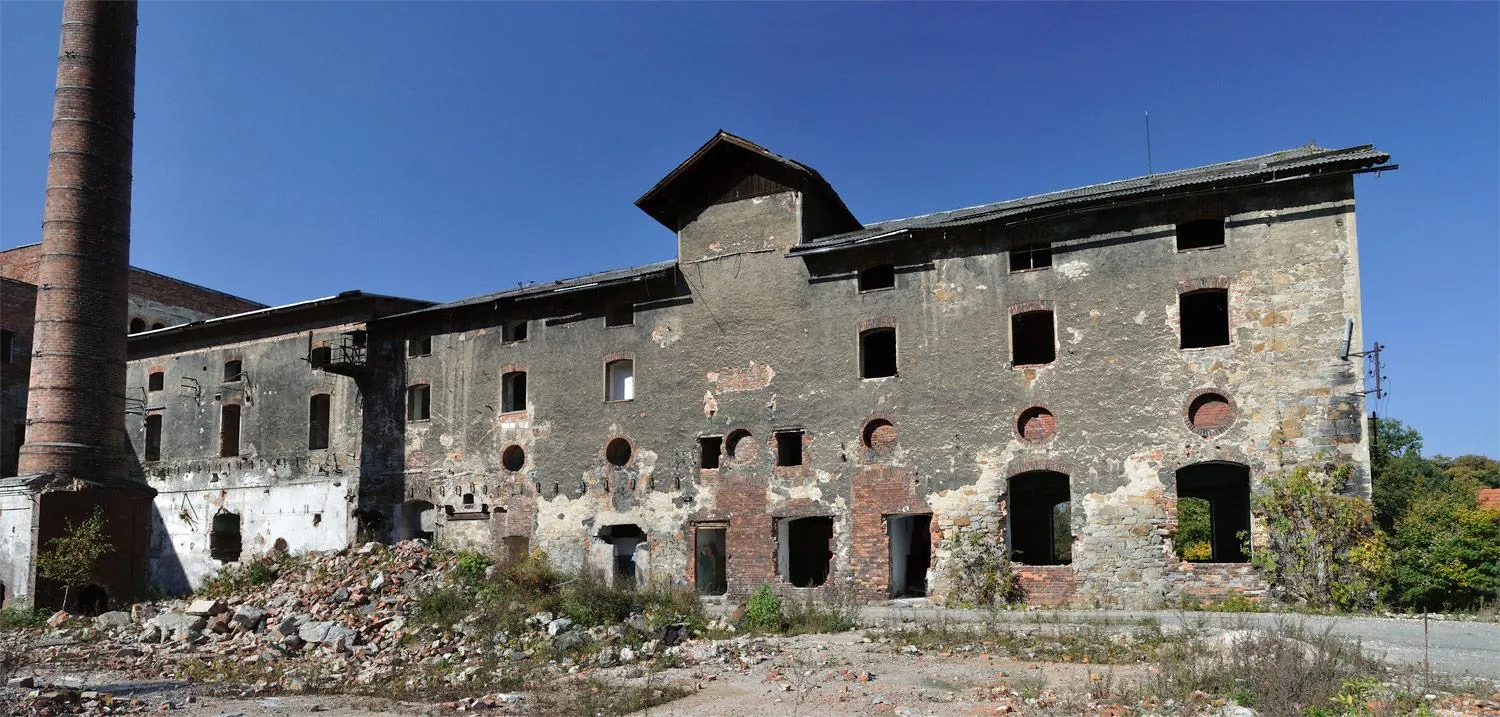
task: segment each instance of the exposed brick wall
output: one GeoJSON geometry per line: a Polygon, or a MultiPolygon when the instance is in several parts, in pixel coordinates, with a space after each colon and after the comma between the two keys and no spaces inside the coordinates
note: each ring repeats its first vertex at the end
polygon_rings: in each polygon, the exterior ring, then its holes
{"type": "Polygon", "coordinates": [[[67,478],[124,479],[124,401],[127,316],[135,49],[137,7],[134,2],[109,3],[68,0],[64,3],[40,258],[36,278],[38,293],[31,383],[28,392],[28,440],[21,450],[19,471],[24,474],[54,473],[67,478]]]}
{"type": "Polygon", "coordinates": [[[18,446],[16,442],[15,426],[24,421],[33,331],[33,319],[35,311],[36,289],[35,285],[0,277],[0,329],[15,332],[9,362],[0,361],[0,477],[17,475],[18,446]]]}
{"type": "MultiPolygon", "coordinates": [[[[766,485],[763,479],[731,471],[711,477],[704,473],[703,484],[716,492],[716,506],[713,510],[700,512],[693,517],[693,521],[727,521],[726,544],[727,558],[728,594],[738,599],[748,595],[761,583],[777,583],[777,557],[773,518],[768,512],[766,485]]],[[[695,577],[690,569],[689,581],[696,590],[695,577]]]]}
{"type": "Polygon", "coordinates": [[[1078,573],[1071,565],[1049,566],[1033,566],[1015,565],[1026,604],[1049,607],[1062,606],[1072,604],[1080,584],[1078,573]]]}
{"type": "MultiPolygon", "coordinates": [[[[884,517],[891,515],[931,513],[931,509],[915,493],[911,475],[906,471],[897,467],[875,465],[865,467],[853,480],[853,536],[852,565],[848,568],[852,573],[856,595],[863,600],[878,600],[888,598],[890,589],[890,547],[884,517]]],[[[935,534],[931,541],[934,546],[939,542],[935,534]]],[[[831,574],[836,574],[839,566],[835,565],[831,574]]]]}

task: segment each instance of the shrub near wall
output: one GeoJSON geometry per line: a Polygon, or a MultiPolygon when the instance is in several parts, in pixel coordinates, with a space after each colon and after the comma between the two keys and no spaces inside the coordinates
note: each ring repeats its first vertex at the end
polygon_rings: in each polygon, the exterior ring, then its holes
{"type": "Polygon", "coordinates": [[[1373,607],[1389,572],[1392,558],[1385,536],[1377,527],[1373,505],[1362,499],[1341,495],[1335,492],[1353,471],[1346,463],[1325,472],[1303,465],[1284,476],[1271,479],[1255,502],[1266,517],[1269,540],[1265,550],[1256,551],[1253,561],[1263,569],[1275,595],[1282,600],[1322,608],[1353,609],[1373,607]]]}

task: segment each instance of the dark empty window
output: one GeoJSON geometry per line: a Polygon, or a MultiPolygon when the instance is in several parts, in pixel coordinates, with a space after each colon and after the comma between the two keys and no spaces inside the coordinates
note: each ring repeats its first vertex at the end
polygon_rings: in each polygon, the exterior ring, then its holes
{"type": "Polygon", "coordinates": [[[407,394],[407,421],[423,421],[429,419],[429,411],[430,387],[426,384],[417,384],[409,387],[407,394]]]}
{"type": "Polygon", "coordinates": [[[799,466],[803,464],[803,440],[805,432],[801,430],[787,430],[773,432],[776,444],[776,466],[799,466]]]}
{"type": "Polygon", "coordinates": [[[1009,524],[1011,555],[1013,562],[1034,565],[1067,564],[1071,562],[1071,508],[1069,479],[1067,475],[1049,471],[1037,471],[1020,474],[1009,480],[1009,524]]]}
{"type": "Polygon", "coordinates": [[[606,458],[609,463],[617,467],[623,467],[628,464],[633,454],[633,449],[629,441],[623,438],[614,438],[606,445],[606,458]]]}
{"type": "Polygon", "coordinates": [[[1010,271],[1015,272],[1027,271],[1035,269],[1047,268],[1052,266],[1052,252],[1049,243],[1031,246],[1014,248],[1009,253],[1010,271]]]}
{"type": "Polygon", "coordinates": [[[327,449],[329,445],[331,396],[329,394],[317,394],[310,397],[309,406],[309,431],[308,446],[310,450],[327,449]]]}
{"type": "Polygon", "coordinates": [[[220,457],[232,457],[240,455],[240,437],[241,407],[237,404],[225,404],[221,409],[220,446],[220,457]]]}
{"type": "Polygon", "coordinates": [[[148,374],[148,391],[161,391],[164,387],[164,372],[160,371],[153,371],[148,374]]]}
{"type": "Polygon", "coordinates": [[[887,377],[897,375],[897,360],[896,333],[894,328],[881,328],[865,331],[860,336],[860,365],[861,377],[866,379],[887,377]]]}
{"type": "Polygon", "coordinates": [[[696,592],[700,595],[724,595],[727,591],[727,572],[726,567],[727,545],[727,526],[700,526],[695,529],[696,556],[695,565],[695,582],[696,592]]]}
{"type": "Polygon", "coordinates": [[[140,318],[132,318],[129,323],[129,333],[137,333],[145,330],[146,326],[146,322],[140,318]]]}
{"type": "Polygon", "coordinates": [[[407,343],[408,357],[415,357],[426,356],[431,354],[432,341],[430,336],[422,336],[408,339],[407,343]]]}
{"type": "Polygon", "coordinates": [[[858,283],[858,291],[863,292],[895,287],[895,270],[893,264],[881,264],[864,269],[859,272],[858,283]]]}
{"type": "Polygon", "coordinates": [[[213,517],[212,522],[210,541],[210,556],[214,559],[224,563],[237,561],[240,557],[242,551],[241,528],[241,520],[239,515],[232,513],[219,513],[213,517]]]}
{"type": "Polygon", "coordinates": [[[158,330],[166,327],[164,323],[158,322],[151,325],[151,330],[158,330]]]}
{"type": "Polygon", "coordinates": [[[698,439],[700,450],[700,469],[716,469],[720,467],[723,443],[723,436],[703,436],[698,439]]]}
{"type": "Polygon", "coordinates": [[[524,449],[518,445],[509,445],[502,453],[502,464],[505,469],[512,472],[517,472],[521,471],[525,464],[526,455],[524,449]]]}
{"type": "Polygon", "coordinates": [[[146,416],[145,425],[144,460],[149,461],[155,461],[161,458],[162,414],[150,414],[146,416]]]}
{"type": "Polygon", "coordinates": [[[633,304],[625,303],[613,305],[607,308],[605,316],[605,325],[608,327],[629,326],[634,323],[634,308],[633,304]]]}
{"type": "Polygon", "coordinates": [[[224,362],[223,373],[223,381],[228,382],[240,381],[242,374],[242,362],[238,360],[232,360],[224,362]]]}
{"type": "Polygon", "coordinates": [[[16,332],[11,330],[0,330],[0,364],[10,364],[13,360],[13,353],[15,346],[15,342],[16,332]]]}
{"type": "Polygon", "coordinates": [[[1041,310],[1015,314],[1011,320],[1013,357],[1011,362],[1015,365],[1031,365],[1052,363],[1056,357],[1053,311],[1041,310]]]}
{"type": "Polygon", "coordinates": [[[833,523],[832,517],[807,517],[780,521],[778,536],[780,546],[779,567],[789,583],[797,587],[815,587],[825,584],[830,568],[832,553],[833,523]]]}
{"type": "Polygon", "coordinates": [[[507,321],[502,328],[502,335],[503,341],[510,342],[514,342],[525,341],[528,337],[528,322],[525,320],[507,321]]]}
{"type": "Polygon", "coordinates": [[[1227,289],[1206,289],[1180,295],[1181,348],[1196,348],[1226,345],[1230,343],[1227,289]]]}
{"type": "Polygon", "coordinates": [[[523,371],[506,372],[502,377],[502,412],[523,411],[527,410],[527,374],[523,371]]]}
{"type": "Polygon", "coordinates": [[[1249,561],[1250,521],[1251,508],[1248,466],[1228,463],[1200,463],[1183,467],[1176,472],[1178,503],[1178,531],[1173,545],[1178,556],[1189,561],[1218,562],[1245,562],[1249,561]]]}
{"type": "Polygon", "coordinates": [[[331,363],[332,355],[332,348],[329,346],[319,346],[312,349],[309,356],[309,361],[312,367],[316,369],[326,368],[331,363]]]}
{"type": "Polygon", "coordinates": [[[1177,244],[1178,251],[1220,246],[1225,245],[1225,232],[1223,218],[1190,221],[1178,224],[1176,228],[1177,244]]]}

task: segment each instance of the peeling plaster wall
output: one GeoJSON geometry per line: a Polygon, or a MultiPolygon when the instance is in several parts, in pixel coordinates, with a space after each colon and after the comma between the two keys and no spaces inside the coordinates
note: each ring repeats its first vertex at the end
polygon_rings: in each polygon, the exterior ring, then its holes
{"type": "MultiPolygon", "coordinates": [[[[605,524],[638,524],[648,536],[641,570],[657,580],[692,583],[694,522],[727,522],[730,594],[743,595],[763,581],[796,593],[777,572],[777,520],[812,515],[834,516],[833,580],[868,598],[884,597],[889,573],[883,515],[933,513],[934,592],[944,594],[945,538],[968,529],[1006,535],[1008,478],[1027,470],[1057,470],[1072,479],[1073,565],[1022,570],[1041,600],[1130,606],[1161,604],[1187,594],[1262,587],[1247,566],[1183,565],[1172,556],[1176,468],[1207,459],[1249,464],[1253,486],[1293,463],[1339,454],[1357,466],[1354,493],[1368,495],[1368,447],[1363,433],[1359,362],[1340,360],[1345,319],[1356,319],[1355,345],[1361,343],[1351,180],[1336,178],[1076,215],[1024,230],[985,227],[807,260],[784,256],[799,235],[803,198],[793,192],[707,207],[679,233],[681,278],[671,292],[602,289],[574,302],[497,306],[454,323],[405,326],[402,332],[433,334],[432,355],[406,360],[406,382],[432,384],[432,419],[404,425],[402,491],[444,506],[466,491],[510,510],[490,513],[491,552],[505,535],[528,535],[562,567],[607,569],[609,544],[594,537],[605,524]],[[1178,284],[1221,277],[1228,281],[1232,334],[1229,347],[1178,349],[1178,284]],[[1039,300],[1053,302],[1058,360],[1046,366],[1011,367],[1008,306],[1039,300]],[[900,376],[860,380],[858,331],[871,326],[896,327],[900,376]],[[1186,424],[1187,400],[1200,388],[1224,392],[1239,412],[1228,432],[1204,440],[1186,424]],[[1174,223],[1205,212],[1227,216],[1225,247],[1177,253],[1174,223]],[[696,437],[748,429],[753,455],[724,456],[720,469],[699,470],[696,437]],[[603,365],[618,356],[635,360],[635,400],[611,404],[603,401],[603,365]],[[1011,274],[1006,249],[1042,235],[1053,243],[1054,268],[1011,274]],[[1044,405],[1057,417],[1057,435],[1043,444],[1024,443],[1015,428],[1020,410],[1044,405]],[[876,416],[895,423],[899,441],[891,455],[876,457],[859,442],[862,425],[876,416]],[[500,375],[507,370],[528,371],[527,411],[499,415],[500,375]],[[775,467],[773,430],[805,429],[804,466],[775,467]],[[895,289],[858,293],[854,275],[862,267],[887,261],[898,265],[895,289]],[[622,300],[637,302],[634,326],[605,328],[602,307],[622,300]],[[618,469],[605,462],[605,446],[613,437],[630,440],[634,457],[618,469]],[[505,343],[498,327],[519,317],[532,320],[528,341],[505,343]],[[499,458],[509,444],[526,450],[525,468],[507,472],[499,458]],[[534,526],[517,519],[517,512],[534,511],[534,526]]],[[[465,545],[474,543],[474,524],[464,525],[465,545]]]]}
{"type": "Polygon", "coordinates": [[[0,581],[4,587],[3,606],[29,604],[32,600],[32,561],[35,533],[35,494],[25,491],[10,492],[0,493],[0,581]]]}
{"type": "Polygon", "coordinates": [[[359,390],[354,379],[311,368],[306,359],[310,344],[326,341],[360,325],[340,325],[187,351],[136,358],[129,363],[127,379],[127,436],[132,447],[134,475],[159,491],[153,508],[149,571],[152,585],[172,594],[195,589],[222,566],[208,554],[213,515],[222,511],[241,515],[242,561],[268,553],[280,538],[292,552],[343,548],[355,538],[354,504],[359,484],[362,412],[359,390]],[[329,448],[309,450],[309,400],[322,392],[330,395],[329,448]],[[220,458],[221,408],[228,402],[241,406],[240,455],[220,458]],[[144,460],[145,415],[161,414],[163,423],[160,461],[144,460]],[[244,377],[225,382],[224,363],[239,360],[244,377]],[[164,371],[163,390],[147,391],[150,372],[164,371]]]}

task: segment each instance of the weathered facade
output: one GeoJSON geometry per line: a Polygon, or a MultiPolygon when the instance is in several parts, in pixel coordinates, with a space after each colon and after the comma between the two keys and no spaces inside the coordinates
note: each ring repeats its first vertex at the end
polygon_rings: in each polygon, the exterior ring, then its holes
{"type": "Polygon", "coordinates": [[[985,550],[1014,561],[1031,602],[1139,607],[1263,586],[1247,560],[1264,528],[1249,499],[1267,478],[1301,461],[1343,460],[1356,467],[1349,492],[1369,495],[1360,361],[1345,354],[1362,340],[1352,176],[1392,166],[1378,150],[1304,148],[1218,165],[881,224],[862,225],[816,171],[721,132],[636,203],[677,235],[677,259],[439,305],[354,294],[133,336],[128,385],[144,404],[126,423],[142,479],[157,491],[152,530],[151,579],[171,592],[193,588],[220,565],[282,547],[295,551],[420,536],[505,557],[540,548],[560,567],[596,569],[618,580],[663,581],[737,599],[765,582],[784,592],[838,588],[868,600],[929,595],[946,600],[959,550],[985,550]],[[1173,546],[1179,498],[1206,499],[1213,514],[1213,540],[1192,563],[1173,546]]]}

